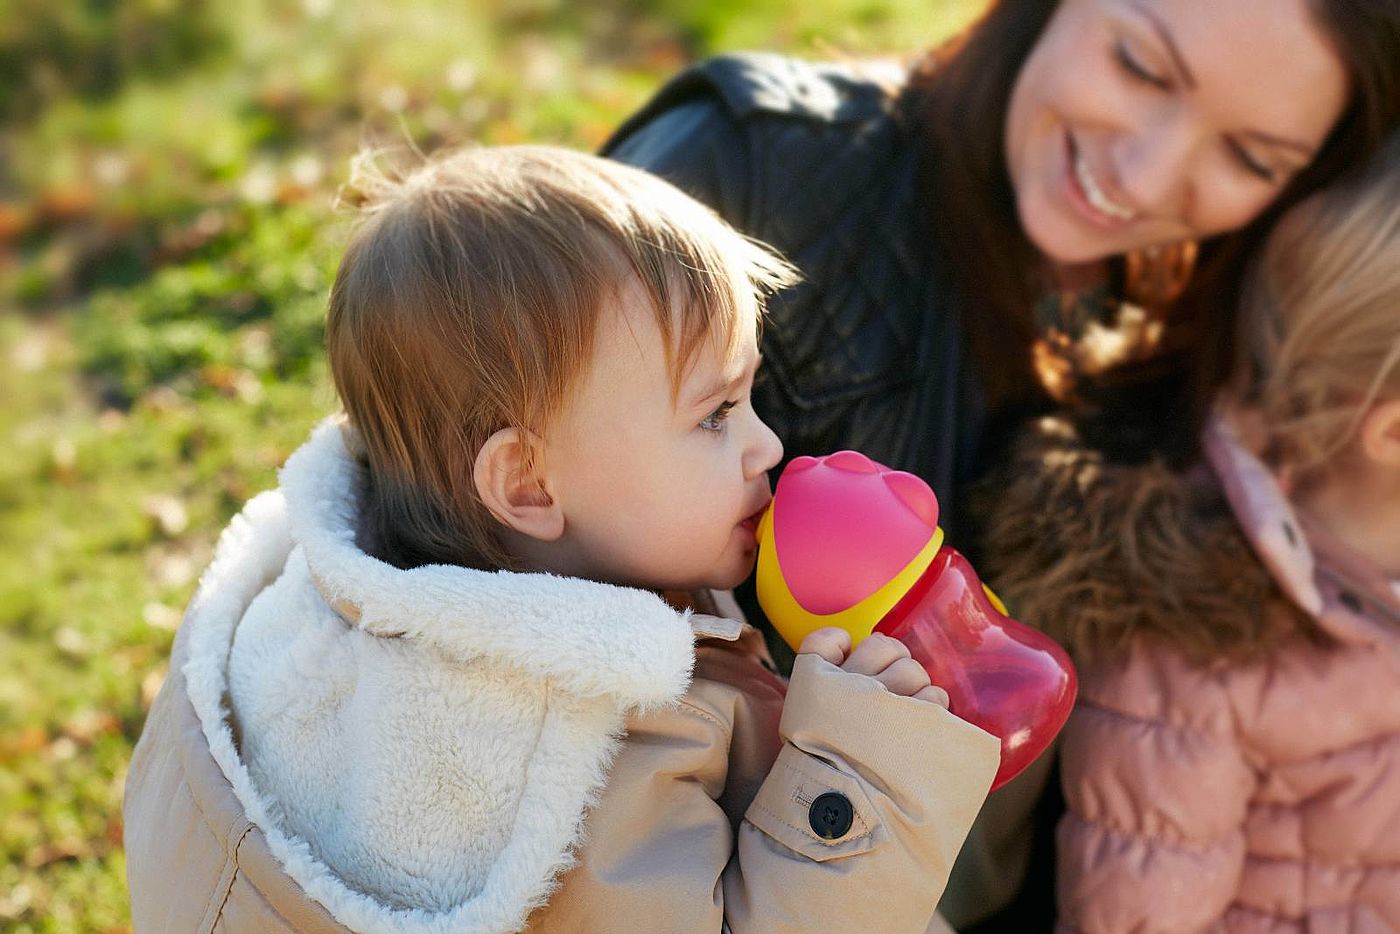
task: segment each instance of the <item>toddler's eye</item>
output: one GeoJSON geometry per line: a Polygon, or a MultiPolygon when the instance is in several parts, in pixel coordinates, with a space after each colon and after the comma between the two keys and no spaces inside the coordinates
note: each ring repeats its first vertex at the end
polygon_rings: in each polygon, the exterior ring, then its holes
{"type": "Polygon", "coordinates": [[[699,427],[703,430],[717,433],[723,430],[723,424],[729,413],[738,403],[734,401],[724,401],[716,409],[699,422],[699,427]]]}

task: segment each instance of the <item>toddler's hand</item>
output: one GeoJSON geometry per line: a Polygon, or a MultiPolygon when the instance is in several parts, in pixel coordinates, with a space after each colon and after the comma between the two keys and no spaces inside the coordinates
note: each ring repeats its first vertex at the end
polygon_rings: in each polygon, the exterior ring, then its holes
{"type": "Polygon", "coordinates": [[[891,693],[937,704],[946,708],[949,700],[945,690],[932,684],[925,669],[911,658],[907,647],[897,640],[879,633],[872,634],[851,652],[851,634],[840,628],[828,627],[808,633],[798,650],[799,654],[815,654],[846,671],[875,678],[891,693]]]}

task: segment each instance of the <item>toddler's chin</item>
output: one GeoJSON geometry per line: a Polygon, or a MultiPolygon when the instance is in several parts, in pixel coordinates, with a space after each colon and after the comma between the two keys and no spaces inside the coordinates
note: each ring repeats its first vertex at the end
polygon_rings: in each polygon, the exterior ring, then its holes
{"type": "Polygon", "coordinates": [[[756,565],[756,554],[751,554],[736,565],[734,569],[724,574],[716,575],[715,580],[704,586],[716,590],[730,590],[742,584],[753,572],[756,565]]]}
{"type": "Polygon", "coordinates": [[[660,592],[690,592],[700,590],[730,590],[742,584],[753,572],[756,565],[756,550],[748,550],[745,554],[730,557],[727,563],[720,567],[711,566],[693,574],[682,573],[662,579],[633,579],[615,582],[628,586],[639,587],[660,592]]]}

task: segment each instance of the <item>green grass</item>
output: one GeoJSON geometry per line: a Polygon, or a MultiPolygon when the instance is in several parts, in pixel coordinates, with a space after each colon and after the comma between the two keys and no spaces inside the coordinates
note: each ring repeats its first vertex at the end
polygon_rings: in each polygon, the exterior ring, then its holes
{"type": "Polygon", "coordinates": [[[903,4],[888,0],[721,0],[703,5],[672,0],[516,0],[505,8],[479,0],[353,5],[327,0],[72,5],[0,0],[0,120],[0,439],[0,659],[0,931],[128,931],[119,810],[125,766],[165,667],[174,627],[222,526],[249,496],[274,484],[276,468],[334,403],[321,353],[323,306],[347,221],[331,207],[351,154],[364,143],[436,147],[466,142],[552,141],[591,149],[667,76],[697,56],[730,48],[769,47],[814,57],[908,50],[942,36],[979,4],[974,0],[903,4]]]}

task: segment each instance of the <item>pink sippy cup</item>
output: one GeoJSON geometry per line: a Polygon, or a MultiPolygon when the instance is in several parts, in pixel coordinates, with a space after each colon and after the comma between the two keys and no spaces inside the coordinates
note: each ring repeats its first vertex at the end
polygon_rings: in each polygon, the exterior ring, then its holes
{"type": "Polygon", "coordinates": [[[961,554],[944,544],[935,494],[918,476],[885,467],[856,452],[844,451],[820,458],[794,458],[781,475],[772,504],[759,526],[758,596],[764,611],[788,643],[796,648],[810,631],[830,625],[849,630],[855,644],[875,630],[901,640],[928,672],[933,683],[948,691],[950,711],[1001,739],[1002,761],[991,788],[998,788],[1034,761],[1060,731],[1073,706],[1078,683],[1070,658],[1055,641],[1013,619],[961,554]]]}

